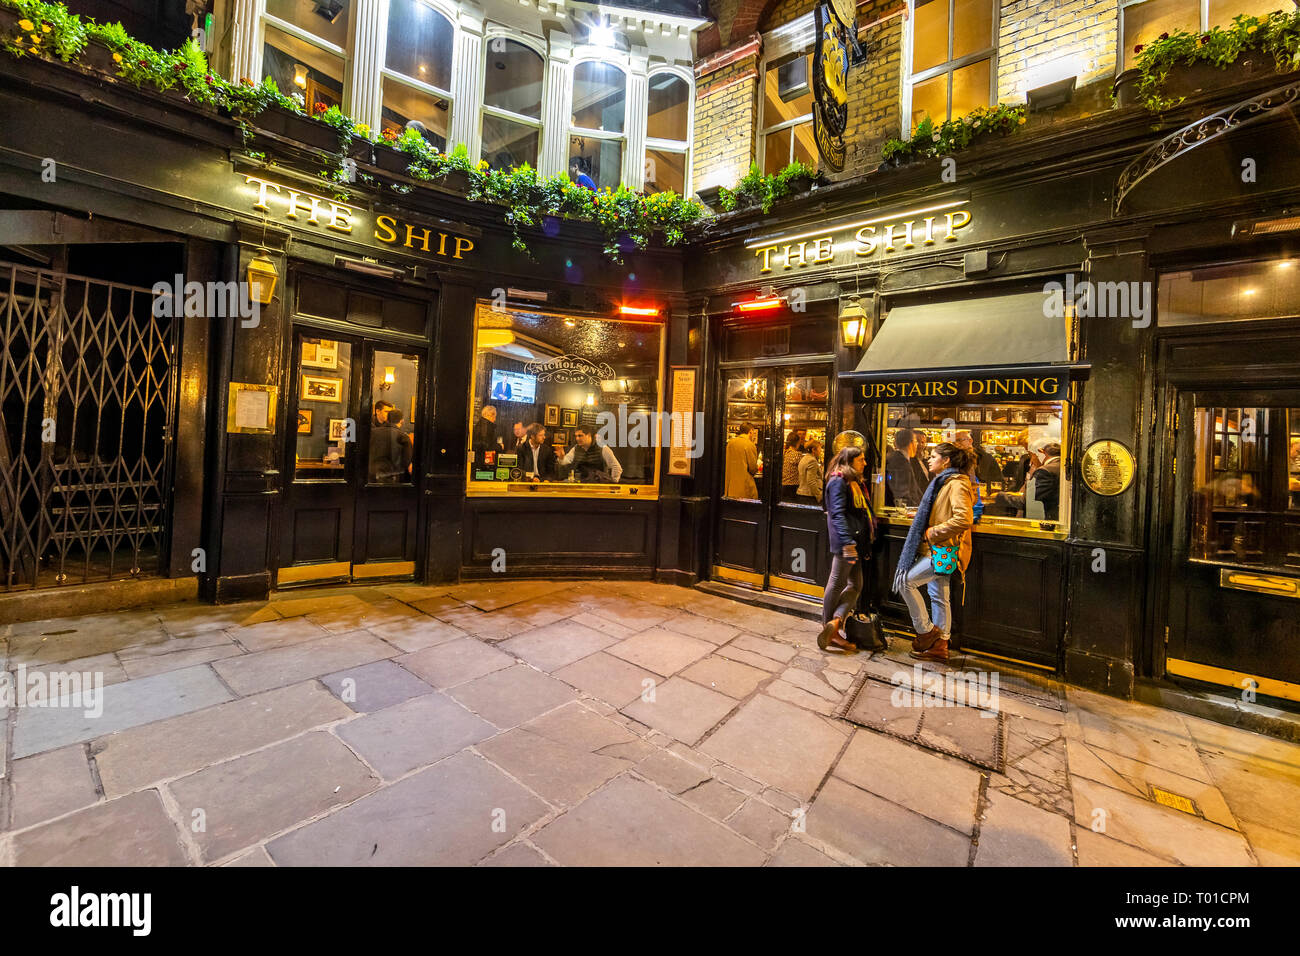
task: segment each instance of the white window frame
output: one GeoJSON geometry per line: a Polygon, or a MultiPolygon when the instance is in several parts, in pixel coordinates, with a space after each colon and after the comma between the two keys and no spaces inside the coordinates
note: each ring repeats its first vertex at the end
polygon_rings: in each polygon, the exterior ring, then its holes
{"type": "MultiPolygon", "coordinates": [[[[692,164],[695,93],[693,72],[666,65],[656,65],[650,67],[647,74],[647,104],[650,84],[658,75],[669,75],[685,81],[687,85],[687,114],[686,140],[673,140],[650,137],[648,131],[648,104],[647,108],[647,130],[645,140],[646,159],[651,150],[659,152],[684,155],[684,181],[681,195],[688,197],[692,195],[692,164]]],[[[640,187],[644,189],[644,179],[640,187]]],[[[642,166],[644,170],[644,157],[642,166]]]]}
{"type": "Polygon", "coordinates": [[[952,75],[957,69],[988,59],[990,63],[989,105],[997,104],[997,83],[1001,0],[992,0],[993,9],[989,47],[952,60],[954,0],[931,0],[931,2],[947,2],[949,6],[948,31],[948,60],[915,74],[912,71],[917,0],[908,0],[908,22],[904,32],[901,68],[902,87],[900,121],[902,138],[909,138],[913,131],[910,118],[912,111],[913,85],[947,74],[947,117],[930,117],[937,124],[952,118],[952,75]]]}
{"type": "MultiPolygon", "coordinates": [[[[629,144],[629,116],[631,108],[630,83],[632,72],[630,63],[619,58],[608,56],[583,55],[574,58],[570,78],[571,103],[567,126],[568,132],[565,142],[565,169],[568,171],[571,140],[574,135],[606,141],[616,141],[622,144],[622,159],[619,177],[620,184],[627,185],[622,171],[626,169],[629,144]],[[586,128],[573,125],[572,116],[574,109],[571,96],[576,88],[576,77],[579,67],[586,63],[601,63],[618,69],[624,77],[624,110],[621,133],[616,133],[586,128]]],[[[640,167],[644,168],[644,158],[640,167]]]]}
{"type": "MultiPolygon", "coordinates": [[[[357,29],[357,16],[358,6],[355,2],[350,4],[347,46],[341,47],[298,26],[266,12],[266,0],[256,0],[257,25],[256,72],[259,83],[263,73],[263,61],[266,42],[266,27],[270,26],[308,44],[338,57],[342,63],[341,90],[341,109],[346,113],[351,113],[353,51],[357,29]]],[[[304,107],[310,115],[313,104],[307,102],[304,107]]],[[[286,95],[290,95],[297,90],[280,90],[286,95]]]]}
{"type": "MultiPolygon", "coordinates": [[[[1116,48],[1118,52],[1116,59],[1116,76],[1125,70],[1124,64],[1129,54],[1129,49],[1124,33],[1124,23],[1125,11],[1130,8],[1139,6],[1148,0],[1119,0],[1117,18],[1116,48]]],[[[1209,11],[1209,0],[1199,0],[1199,31],[1203,33],[1208,31],[1209,11]]]]}
{"type": "MultiPolygon", "coordinates": [[[[376,6],[383,12],[383,19],[376,34],[379,38],[378,73],[379,88],[377,101],[380,105],[372,128],[378,130],[382,123],[382,105],[384,86],[390,80],[429,96],[447,100],[448,106],[446,147],[448,151],[454,148],[451,135],[454,112],[456,108],[456,100],[450,89],[444,90],[412,76],[390,69],[386,66],[387,40],[391,2],[385,2],[376,6]]],[[[454,78],[456,65],[455,61],[458,35],[458,20],[454,9],[432,0],[410,0],[415,3],[421,3],[446,20],[452,31],[451,38],[452,62],[449,66],[448,75],[454,78]]]]}
{"type": "MultiPolygon", "coordinates": [[[[774,124],[770,127],[766,127],[766,83],[769,66],[792,58],[796,55],[808,55],[814,51],[815,25],[813,14],[809,13],[775,29],[762,37],[764,54],[759,66],[757,97],[758,101],[756,161],[760,169],[766,169],[767,138],[770,134],[812,122],[812,112],[774,124]]],[[[791,155],[793,155],[793,135],[791,141],[791,155]]],[[[782,167],[792,161],[788,158],[782,167]]]]}
{"type": "Polygon", "coordinates": [[[547,92],[548,60],[546,44],[543,40],[514,31],[500,25],[489,23],[485,32],[483,44],[482,66],[477,94],[479,105],[479,140],[481,153],[483,119],[489,116],[533,128],[538,131],[537,168],[541,166],[543,154],[548,101],[547,92]],[[539,101],[539,115],[536,119],[493,106],[486,103],[486,83],[487,55],[490,50],[490,44],[498,38],[527,47],[540,57],[542,65],[541,94],[539,101]]]}

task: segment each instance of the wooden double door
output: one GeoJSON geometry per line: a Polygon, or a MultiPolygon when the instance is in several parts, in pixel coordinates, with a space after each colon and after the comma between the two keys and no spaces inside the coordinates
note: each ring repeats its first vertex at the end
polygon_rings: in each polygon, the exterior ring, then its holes
{"type": "Polygon", "coordinates": [[[817,468],[805,468],[805,493],[814,485],[820,488],[822,473],[831,455],[828,447],[833,368],[828,364],[722,368],[719,375],[720,441],[722,464],[716,496],[713,577],[761,588],[821,598],[829,572],[829,547],[825,515],[818,497],[799,492],[798,464],[810,450],[817,468]]]}
{"type": "Polygon", "coordinates": [[[427,351],[412,344],[296,326],[293,346],[284,465],[286,477],[277,586],[384,578],[409,580],[417,575],[423,425],[427,351]]]}

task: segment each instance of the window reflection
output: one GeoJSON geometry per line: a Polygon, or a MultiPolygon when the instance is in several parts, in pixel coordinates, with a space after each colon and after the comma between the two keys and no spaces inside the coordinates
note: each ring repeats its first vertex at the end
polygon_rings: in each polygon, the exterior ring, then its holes
{"type": "Polygon", "coordinates": [[[379,484],[396,484],[411,483],[413,478],[414,441],[419,380],[419,358],[412,354],[375,350],[371,385],[372,400],[369,442],[368,481],[379,484]]]}
{"type": "Polygon", "coordinates": [[[351,408],[350,389],[352,361],[352,348],[349,343],[325,338],[301,336],[299,347],[298,367],[295,374],[296,420],[295,476],[299,479],[343,478],[350,445],[357,441],[357,423],[349,417],[351,408]]]}
{"type": "Polygon", "coordinates": [[[578,64],[574,69],[572,126],[591,130],[620,133],[624,131],[626,77],[622,70],[611,64],[591,61],[578,64]]]}
{"type": "Polygon", "coordinates": [[[299,38],[268,25],[265,28],[265,43],[263,53],[263,76],[272,79],[280,90],[286,93],[300,92],[303,96],[306,107],[310,112],[320,112],[319,103],[325,108],[342,105],[344,63],[341,58],[299,38]]]}
{"type": "Polygon", "coordinates": [[[449,90],[453,52],[454,29],[448,19],[419,0],[390,0],[385,61],[385,68],[413,78],[442,90],[449,90]]]}

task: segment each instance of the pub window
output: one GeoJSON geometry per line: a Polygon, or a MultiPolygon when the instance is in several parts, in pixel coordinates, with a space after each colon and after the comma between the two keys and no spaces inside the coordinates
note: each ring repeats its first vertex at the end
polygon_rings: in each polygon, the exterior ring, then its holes
{"type": "Polygon", "coordinates": [[[997,0],[916,0],[911,32],[910,66],[907,83],[910,105],[910,128],[912,132],[927,115],[937,124],[993,104],[998,5],[997,0]]]}
{"type": "Polygon", "coordinates": [[[1173,33],[1177,31],[1206,32],[1216,26],[1227,27],[1237,15],[1263,16],[1284,6],[1276,0],[1128,0],[1119,6],[1121,47],[1123,52],[1121,69],[1129,69],[1136,65],[1135,47],[1147,44],[1156,39],[1163,33],[1173,33]]]}
{"type": "Polygon", "coordinates": [[[343,107],[345,68],[350,49],[352,18],[351,0],[266,0],[263,22],[263,77],[270,77],[284,93],[301,92],[307,110],[313,114],[331,106],[343,107]]]}
{"type": "Polygon", "coordinates": [[[540,145],[544,62],[541,55],[525,44],[495,35],[486,41],[481,155],[493,169],[505,169],[526,164],[536,169],[540,145]]]}
{"type": "Polygon", "coordinates": [[[1300,408],[1276,406],[1272,407],[1197,407],[1194,411],[1194,464],[1191,556],[1195,560],[1273,568],[1290,571],[1300,570],[1300,408]]]}
{"type": "Polygon", "coordinates": [[[482,302],[476,312],[476,345],[471,396],[468,490],[471,494],[550,494],[586,496],[654,495],[658,484],[659,447],[671,437],[671,428],[660,427],[663,323],[523,310],[497,310],[482,302]]]}
{"type": "Polygon", "coordinates": [[[437,148],[446,150],[452,103],[450,91],[455,31],[450,19],[420,0],[390,0],[384,63],[382,71],[383,94],[380,132],[398,135],[413,120],[423,125],[425,138],[437,148]]]}
{"type": "Polygon", "coordinates": [[[685,79],[672,73],[660,72],[649,77],[644,191],[648,193],[671,191],[680,195],[687,195],[689,187],[690,155],[689,130],[690,126],[691,84],[685,79]]]}
{"type": "Polygon", "coordinates": [[[622,180],[623,157],[626,139],[627,77],[624,71],[614,64],[597,61],[584,61],[574,67],[573,80],[569,167],[577,162],[580,170],[592,179],[597,188],[617,189],[622,180]]]}
{"type": "Polygon", "coordinates": [[[976,453],[975,477],[983,507],[983,528],[1022,525],[1049,530],[1062,530],[1067,526],[1071,484],[1062,465],[1066,421],[1062,402],[1021,403],[1009,401],[992,404],[894,404],[886,406],[881,448],[885,459],[876,484],[876,503],[888,514],[902,516],[916,509],[930,480],[929,465],[935,445],[964,437],[959,433],[968,432],[976,453]]]}
{"type": "Polygon", "coordinates": [[[774,174],[796,160],[810,166],[816,166],[818,155],[813,133],[812,119],[813,97],[811,90],[811,56],[805,52],[790,58],[766,64],[764,71],[764,91],[760,123],[762,130],[760,144],[764,174],[774,174]]]}
{"type": "Polygon", "coordinates": [[[1160,274],[1158,294],[1158,324],[1162,326],[1181,326],[1208,323],[1300,316],[1300,261],[1288,257],[1267,260],[1219,264],[1188,270],[1160,274]]]}

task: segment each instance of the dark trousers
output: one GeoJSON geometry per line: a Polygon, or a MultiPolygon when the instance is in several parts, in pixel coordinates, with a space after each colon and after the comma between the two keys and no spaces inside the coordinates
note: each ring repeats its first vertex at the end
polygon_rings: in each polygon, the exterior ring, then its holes
{"type": "Polygon", "coordinates": [[[829,622],[831,618],[838,617],[843,622],[855,609],[863,587],[862,558],[854,560],[847,559],[837,553],[833,558],[832,565],[824,596],[822,620],[824,624],[829,622]]]}

